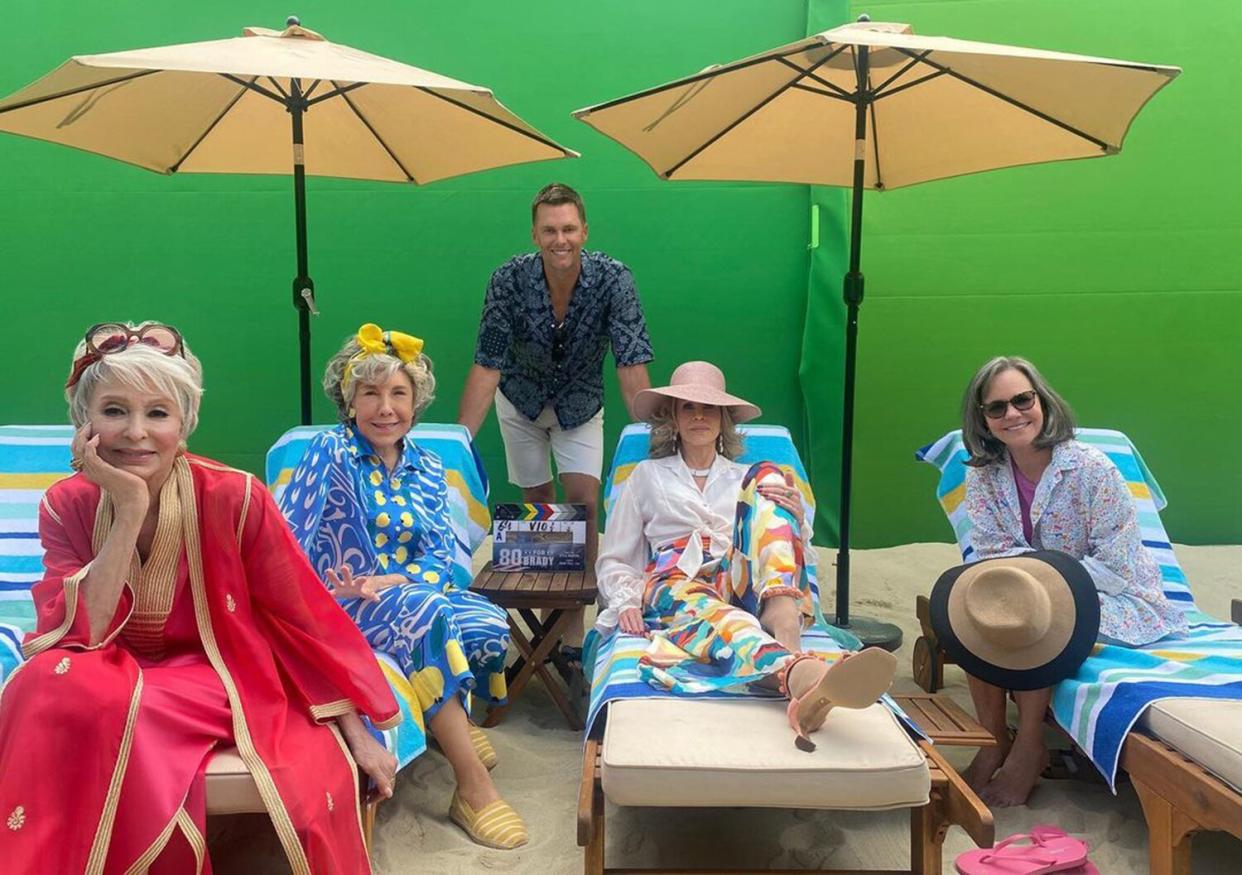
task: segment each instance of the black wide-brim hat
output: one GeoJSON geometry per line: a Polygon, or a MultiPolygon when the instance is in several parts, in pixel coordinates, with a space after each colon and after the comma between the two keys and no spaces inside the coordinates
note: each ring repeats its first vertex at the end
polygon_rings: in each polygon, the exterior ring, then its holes
{"type": "Polygon", "coordinates": [[[1073,675],[1092,650],[1098,636],[1100,617],[1098,594],[1090,574],[1079,561],[1060,551],[1035,551],[1016,556],[988,559],[951,568],[938,579],[930,596],[931,627],[948,656],[971,675],[1006,690],[1030,690],[1047,688],[1073,675]]]}

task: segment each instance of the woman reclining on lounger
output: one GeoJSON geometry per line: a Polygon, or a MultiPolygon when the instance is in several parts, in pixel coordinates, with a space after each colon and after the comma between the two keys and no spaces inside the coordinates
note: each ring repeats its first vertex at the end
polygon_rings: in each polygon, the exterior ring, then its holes
{"type": "MultiPolygon", "coordinates": [[[[1075,440],[1072,411],[1029,361],[1018,357],[997,357],[986,363],[973,377],[963,399],[962,438],[969,455],[965,499],[976,560],[1018,555],[1036,550],[1057,550],[1079,560],[1094,579],[1100,603],[1099,637],[1114,643],[1141,645],[1187,629],[1184,614],[1163,595],[1160,569],[1142,543],[1136,512],[1123,476],[1101,451],[1075,440]]],[[[979,721],[1002,743],[980,751],[964,775],[985,801],[1000,806],[1024,804],[1047,760],[1041,726],[1051,698],[1051,688],[1014,692],[1019,712],[1019,729],[1011,746],[1005,721],[1006,690],[967,675],[979,721]]]]}
{"type": "Polygon", "coordinates": [[[726,393],[723,373],[708,362],[688,362],[677,368],[668,387],[644,390],[634,397],[634,414],[652,423],[650,458],[635,466],[610,515],[596,570],[599,588],[607,604],[595,625],[604,634],[616,627],[629,634],[646,634],[648,620],[659,627],[639,667],[649,684],[691,693],[755,683],[781,689],[790,699],[788,715],[800,749],[815,749],[808,736],[822,725],[831,706],[867,707],[889,688],[896,666],[894,656],[876,648],[831,663],[801,651],[801,633],[813,617],[813,604],[803,573],[804,557],[813,551],[800,492],[776,465],[766,461],[748,467],[733,460],[741,453],[741,439],[733,425],[759,416],[760,408],[726,393]]]}
{"type": "Polygon", "coordinates": [[[41,502],[39,523],[46,576],[32,587],[38,626],[22,645],[28,660],[11,676],[0,705],[0,816],[6,824],[1,867],[10,872],[192,872],[204,868],[205,767],[216,746],[236,745],[259,789],[293,871],[320,873],[370,872],[360,821],[355,760],[389,796],[397,762],[365,729],[356,711],[387,727],[401,720],[396,703],[365,641],[321,586],[264,486],[248,474],[184,452],[184,442],[196,427],[201,393],[201,367],[174,328],[156,323],[94,325],[76,351],[66,394],[76,431],[70,464],[78,473],[51,486],[41,502]]]}
{"type": "Polygon", "coordinates": [[[504,850],[526,844],[528,834],[520,817],[499,796],[487,770],[496,764],[496,754],[481,730],[469,724],[465,707],[469,693],[497,703],[506,696],[504,668],[509,635],[505,611],[484,597],[454,586],[452,565],[456,542],[450,516],[444,467],[438,457],[409,439],[407,434],[434,399],[435,377],[421,339],[366,323],[327,364],[323,388],[338,410],[342,424],[313,438],[282,497],[282,508],[313,566],[373,647],[394,657],[416,692],[427,724],[453,769],[457,784],[449,815],[477,843],[504,850]]]}

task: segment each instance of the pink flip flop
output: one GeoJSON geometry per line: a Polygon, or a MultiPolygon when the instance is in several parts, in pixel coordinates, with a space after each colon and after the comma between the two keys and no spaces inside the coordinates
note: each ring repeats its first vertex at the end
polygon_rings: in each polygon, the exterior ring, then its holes
{"type": "Polygon", "coordinates": [[[1082,870],[1087,864],[1087,845],[1080,840],[1072,838],[1056,827],[1042,825],[1032,829],[1031,833],[1010,836],[989,849],[975,849],[959,855],[954,862],[959,875],[1044,875],[1048,873],[1082,870]]]}

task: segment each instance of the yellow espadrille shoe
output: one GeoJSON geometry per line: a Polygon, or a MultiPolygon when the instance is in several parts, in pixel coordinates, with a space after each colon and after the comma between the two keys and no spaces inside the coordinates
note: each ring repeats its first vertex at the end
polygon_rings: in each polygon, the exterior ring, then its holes
{"type": "Polygon", "coordinates": [[[464,830],[474,842],[487,847],[502,850],[515,849],[527,843],[528,835],[524,822],[512,807],[503,800],[493,801],[476,812],[455,792],[451,802],[449,814],[450,819],[464,830]]]}
{"type": "Polygon", "coordinates": [[[495,750],[483,730],[472,723],[468,725],[470,738],[474,749],[479,759],[488,771],[494,769],[498,762],[498,757],[495,750]]]}

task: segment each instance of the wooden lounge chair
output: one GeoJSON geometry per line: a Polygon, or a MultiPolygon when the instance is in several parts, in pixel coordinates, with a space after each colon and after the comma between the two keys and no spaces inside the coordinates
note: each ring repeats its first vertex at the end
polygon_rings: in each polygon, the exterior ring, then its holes
{"type": "MultiPolygon", "coordinates": [[[[605,868],[605,799],[616,805],[668,807],[759,807],[801,809],[868,810],[910,809],[911,863],[907,873],[940,873],[944,834],[952,823],[961,825],[979,845],[991,846],[994,826],[988,810],[929,741],[913,739],[891,710],[881,703],[858,711],[834,710],[816,737],[818,749],[809,754],[794,747],[782,702],[753,697],[719,698],[649,698],[646,685],[631,685],[623,696],[604,703],[609,686],[594,691],[579,797],[578,842],[584,849],[584,871],[590,875],[608,872],[665,871],[605,868]]],[[[939,744],[988,744],[996,742],[954,704],[923,696],[906,710],[939,744]]],[[[814,509],[803,466],[785,428],[749,425],[742,428],[748,449],[742,461],[772,460],[788,469],[814,509]]],[[[622,483],[648,451],[645,426],[628,426],[622,433],[607,486],[606,507],[611,509],[622,483]]],[[[630,646],[623,637],[600,645],[599,671],[614,677],[631,675],[630,646]]]]}
{"type": "MultiPolygon", "coordinates": [[[[1147,821],[1150,871],[1154,875],[1189,875],[1192,837],[1199,831],[1225,831],[1242,840],[1242,700],[1166,698],[1150,704],[1127,735],[1120,752],[1120,768],[1127,772],[1139,797],[1147,821]]],[[[1117,431],[1080,430],[1080,439],[1098,440],[1125,475],[1140,511],[1144,542],[1163,552],[1161,565],[1167,591],[1189,593],[1157,513],[1164,504],[1157,485],[1128,439],[1117,431]],[[1134,461],[1127,460],[1127,445],[1134,461]]],[[[954,663],[939,642],[931,625],[929,598],[918,595],[915,609],[922,633],[913,648],[913,673],[916,683],[931,694],[944,687],[944,666],[954,663]]],[[[944,469],[953,450],[953,432],[915,455],[944,469]]],[[[962,545],[965,524],[954,515],[953,480],[943,478],[938,494],[962,545]]],[[[1232,621],[1242,626],[1242,599],[1232,601],[1232,621]]],[[[1048,721],[1060,729],[1050,711],[1048,721]]]]}

